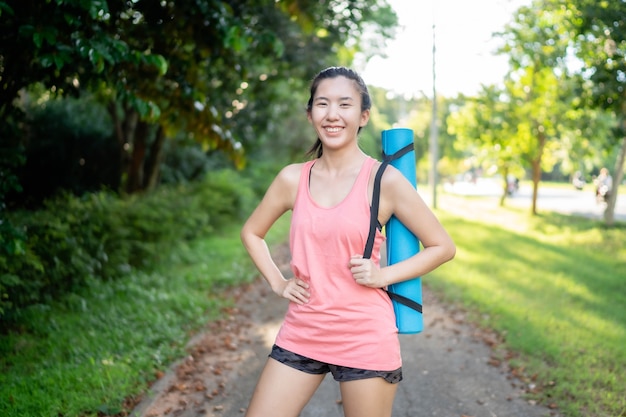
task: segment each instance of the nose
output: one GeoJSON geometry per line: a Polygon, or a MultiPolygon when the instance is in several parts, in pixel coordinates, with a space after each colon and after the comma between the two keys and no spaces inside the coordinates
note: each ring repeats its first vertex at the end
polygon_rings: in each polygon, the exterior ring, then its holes
{"type": "Polygon", "coordinates": [[[338,119],[339,110],[339,106],[336,104],[330,104],[327,111],[326,118],[329,120],[334,120],[338,119]]]}

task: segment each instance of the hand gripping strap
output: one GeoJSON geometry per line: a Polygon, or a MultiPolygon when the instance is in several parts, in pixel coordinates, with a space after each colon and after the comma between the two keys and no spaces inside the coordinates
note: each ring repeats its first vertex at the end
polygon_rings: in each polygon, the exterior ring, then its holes
{"type": "MultiPolygon", "coordinates": [[[[372,253],[378,219],[379,204],[380,196],[380,189],[381,179],[385,169],[390,162],[401,157],[415,148],[412,142],[391,155],[387,155],[383,153],[383,160],[375,176],[370,214],[370,224],[369,233],[363,256],[365,258],[370,258],[372,253]]],[[[422,305],[410,299],[395,293],[387,291],[391,299],[396,301],[421,313],[422,313],[422,305]]]]}
{"type": "Polygon", "coordinates": [[[376,174],[374,182],[372,200],[370,211],[371,214],[370,219],[370,225],[368,239],[367,239],[363,257],[367,259],[371,257],[371,253],[373,249],[373,245],[375,237],[375,233],[378,222],[378,217],[380,194],[380,189],[381,179],[384,171],[391,161],[399,158],[414,149],[414,145],[412,143],[397,151],[397,152],[389,156],[383,153],[383,160],[376,174]]]}

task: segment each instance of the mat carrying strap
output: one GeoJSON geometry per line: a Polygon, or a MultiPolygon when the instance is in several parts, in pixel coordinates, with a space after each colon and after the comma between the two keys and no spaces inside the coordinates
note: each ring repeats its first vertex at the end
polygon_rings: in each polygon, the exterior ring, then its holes
{"type": "MultiPolygon", "coordinates": [[[[376,174],[374,182],[372,201],[370,212],[370,224],[369,233],[364,252],[363,257],[369,259],[372,253],[376,230],[380,225],[378,221],[378,217],[380,194],[380,189],[381,179],[384,171],[391,161],[399,158],[414,149],[414,145],[411,143],[391,155],[387,155],[383,153],[383,160],[376,174]]],[[[417,311],[422,314],[422,305],[404,296],[385,290],[391,299],[417,311]]]]}

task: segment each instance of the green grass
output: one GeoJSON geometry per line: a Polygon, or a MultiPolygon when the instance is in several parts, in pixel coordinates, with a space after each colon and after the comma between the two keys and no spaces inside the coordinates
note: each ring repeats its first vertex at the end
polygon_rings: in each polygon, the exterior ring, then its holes
{"type": "MultiPolygon", "coordinates": [[[[220,317],[224,308],[232,303],[224,296],[226,287],[251,281],[257,274],[239,239],[239,225],[227,228],[218,236],[176,246],[150,272],[136,273],[126,279],[107,283],[95,282],[86,293],[71,295],[61,303],[30,308],[21,328],[0,336],[0,415],[4,417],[77,416],[113,415],[123,411],[125,400],[145,391],[159,370],[163,370],[185,354],[184,348],[191,336],[210,320],[220,317]]],[[[285,238],[288,221],[281,221],[278,228],[267,239],[271,243],[285,238]]]]}
{"type": "MultiPolygon", "coordinates": [[[[514,351],[513,363],[537,389],[531,396],[543,404],[556,404],[565,417],[626,417],[626,348],[626,225],[607,230],[601,223],[553,214],[530,217],[522,210],[495,207],[483,220],[469,220],[441,211],[437,214],[455,239],[458,249],[456,259],[425,278],[424,282],[448,300],[463,305],[475,321],[498,332],[505,341],[496,353],[504,357],[514,351]]],[[[158,370],[165,369],[184,354],[184,345],[206,322],[219,316],[230,301],[224,297],[226,286],[250,281],[256,274],[239,240],[236,225],[220,235],[176,247],[149,273],[137,273],[122,281],[93,285],[89,293],[72,295],[63,303],[32,308],[23,327],[7,335],[0,335],[0,416],[82,416],[111,415],[124,410],[124,400],[145,391],[158,370]]],[[[271,245],[287,237],[288,220],[286,216],[268,238],[271,245]]],[[[472,199],[466,199],[467,210],[471,209],[472,199]]]]}
{"type": "Polygon", "coordinates": [[[508,350],[518,353],[512,364],[522,370],[536,387],[533,397],[546,405],[556,404],[564,415],[570,417],[611,417],[626,416],[626,304],[626,224],[608,230],[600,223],[589,220],[552,214],[533,218],[514,210],[499,209],[510,222],[513,215],[515,229],[493,223],[497,213],[489,220],[470,221],[441,212],[440,218],[455,240],[458,249],[456,259],[433,273],[425,282],[445,298],[461,304],[472,312],[474,320],[497,331],[504,339],[502,355],[508,350]]]}

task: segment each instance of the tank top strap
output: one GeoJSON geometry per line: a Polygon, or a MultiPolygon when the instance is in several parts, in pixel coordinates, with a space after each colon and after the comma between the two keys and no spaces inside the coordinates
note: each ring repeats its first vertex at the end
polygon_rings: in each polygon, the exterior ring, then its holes
{"type": "Polygon", "coordinates": [[[304,193],[306,195],[309,185],[312,167],[318,159],[316,159],[305,162],[302,165],[300,176],[296,199],[297,199],[301,196],[299,195],[304,193]]]}
{"type": "Polygon", "coordinates": [[[371,175],[372,170],[377,161],[371,157],[367,157],[367,158],[364,162],[360,172],[355,182],[354,187],[357,189],[363,189],[367,190],[367,186],[368,186],[371,175]]]}

